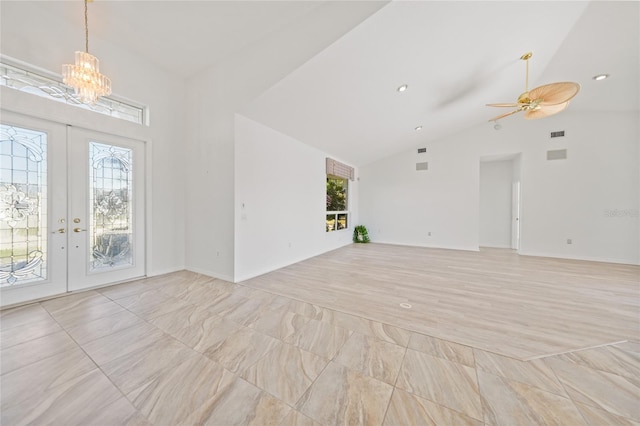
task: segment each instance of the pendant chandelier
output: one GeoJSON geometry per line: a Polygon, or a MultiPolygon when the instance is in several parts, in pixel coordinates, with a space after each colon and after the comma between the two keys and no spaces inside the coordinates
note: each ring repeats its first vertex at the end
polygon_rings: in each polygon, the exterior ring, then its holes
{"type": "Polygon", "coordinates": [[[111,92],[111,82],[109,78],[99,72],[99,60],[94,56],[89,54],[88,43],[88,23],[87,0],[84,0],[85,36],[85,51],[75,51],[75,64],[65,64],[62,71],[63,77],[63,82],[69,86],[73,87],[79,100],[83,103],[93,105],[100,96],[108,96],[111,92]]]}

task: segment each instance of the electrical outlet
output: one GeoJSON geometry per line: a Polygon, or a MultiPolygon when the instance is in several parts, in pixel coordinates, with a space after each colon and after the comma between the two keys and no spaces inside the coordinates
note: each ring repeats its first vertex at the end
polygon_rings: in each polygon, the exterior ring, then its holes
{"type": "Polygon", "coordinates": [[[431,232],[429,230],[428,234],[429,238],[431,236],[431,232]]]}
{"type": "Polygon", "coordinates": [[[567,239],[566,242],[567,240],[567,244],[571,245],[572,243],[572,239],[567,239]]]}
{"type": "Polygon", "coordinates": [[[220,252],[218,251],[216,251],[216,257],[219,257],[220,256],[220,252]]]}

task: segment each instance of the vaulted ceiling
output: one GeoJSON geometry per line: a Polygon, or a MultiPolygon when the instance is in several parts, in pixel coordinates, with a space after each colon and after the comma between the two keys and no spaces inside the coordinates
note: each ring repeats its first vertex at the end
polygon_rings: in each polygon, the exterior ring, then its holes
{"type": "MultiPolygon", "coordinates": [[[[281,28],[308,21],[299,31],[331,31],[332,20],[348,15],[353,28],[329,46],[237,112],[353,164],[361,166],[384,156],[482,124],[501,111],[484,106],[489,102],[514,102],[525,86],[525,63],[517,58],[527,51],[535,53],[530,62],[530,87],[556,81],[577,81],[583,88],[568,108],[577,111],[639,111],[640,6],[638,2],[521,1],[513,2],[475,1],[352,1],[331,2],[333,14],[319,13],[326,1],[113,1],[97,0],[90,5],[91,35],[129,50],[185,80],[217,64],[281,28]],[[612,77],[597,83],[591,77],[604,72],[612,77]],[[402,94],[395,90],[403,83],[409,86],[402,94]]],[[[77,1],[0,1],[2,19],[25,18],[32,7],[46,11],[51,20],[64,20],[82,32],[82,3],[77,1]]],[[[520,116],[504,119],[503,124],[524,121],[520,116]]]]}
{"type": "MultiPolygon", "coordinates": [[[[475,126],[491,124],[487,120],[508,110],[485,107],[489,102],[515,102],[519,94],[525,91],[526,64],[518,58],[528,50],[534,53],[530,63],[530,88],[557,81],[576,81],[583,89],[568,107],[572,110],[621,111],[638,111],[639,87],[639,4],[635,2],[484,2],[393,2],[384,8],[252,102],[244,111],[247,116],[342,158],[362,165],[396,152],[423,144],[475,126]],[[606,72],[612,76],[605,81],[593,81],[592,76],[606,72]],[[401,94],[395,89],[405,83],[409,87],[401,94]]],[[[522,115],[502,119],[502,125],[525,125],[522,115]]]]}

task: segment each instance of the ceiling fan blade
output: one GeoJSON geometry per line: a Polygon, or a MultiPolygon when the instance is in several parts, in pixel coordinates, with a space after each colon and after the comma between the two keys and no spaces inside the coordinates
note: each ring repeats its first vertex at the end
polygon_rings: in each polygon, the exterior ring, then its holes
{"type": "Polygon", "coordinates": [[[487,121],[495,121],[504,118],[522,111],[522,109],[516,109],[516,110],[494,117],[487,121]]]}
{"type": "Polygon", "coordinates": [[[578,94],[581,86],[577,83],[571,82],[558,82],[537,87],[529,92],[529,98],[533,101],[539,101],[539,105],[544,106],[561,104],[568,101],[578,94]]]}
{"type": "Polygon", "coordinates": [[[537,119],[547,117],[553,115],[562,111],[568,107],[569,101],[563,103],[554,105],[541,105],[540,109],[527,111],[524,116],[525,119],[537,119]]]}
{"type": "Polygon", "coordinates": [[[493,103],[491,104],[486,104],[486,106],[495,107],[509,107],[513,108],[521,106],[520,105],[516,103],[493,103]]]}

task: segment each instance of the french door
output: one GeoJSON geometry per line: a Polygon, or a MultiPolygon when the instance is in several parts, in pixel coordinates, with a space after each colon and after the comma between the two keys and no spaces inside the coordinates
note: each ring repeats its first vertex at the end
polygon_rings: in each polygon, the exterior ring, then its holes
{"type": "Polygon", "coordinates": [[[145,274],[144,177],[145,158],[143,142],[28,117],[3,111],[0,120],[0,306],[8,305],[139,277],[145,274]]]}

